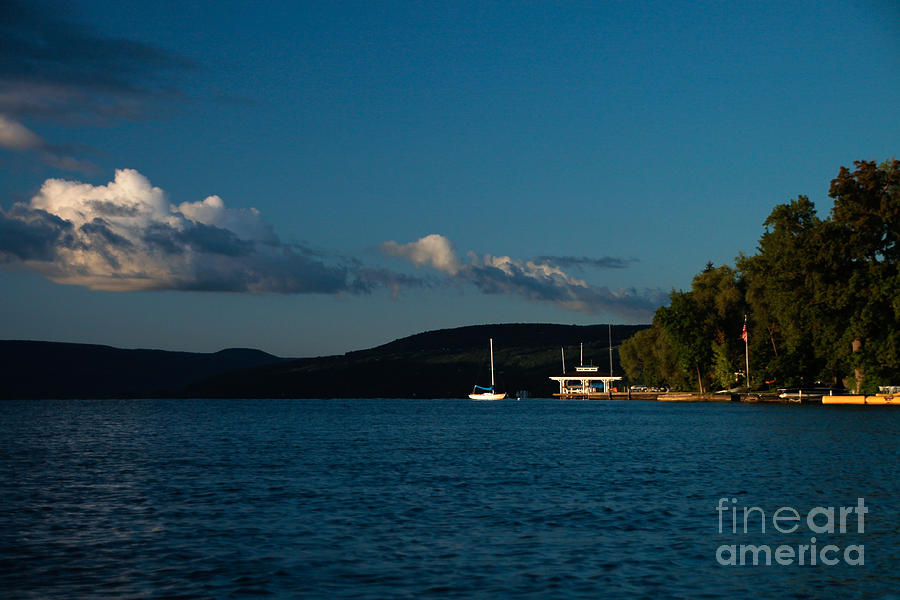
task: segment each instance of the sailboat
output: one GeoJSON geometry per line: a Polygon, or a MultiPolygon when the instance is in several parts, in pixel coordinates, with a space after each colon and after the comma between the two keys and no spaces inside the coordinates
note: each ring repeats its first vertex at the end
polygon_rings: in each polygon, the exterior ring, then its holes
{"type": "Polygon", "coordinates": [[[473,400],[499,400],[506,397],[506,393],[494,393],[494,371],[493,352],[492,337],[489,341],[491,370],[491,383],[490,387],[484,387],[475,385],[471,394],[469,394],[469,398],[473,400]],[[477,391],[482,389],[482,392],[477,391]]]}

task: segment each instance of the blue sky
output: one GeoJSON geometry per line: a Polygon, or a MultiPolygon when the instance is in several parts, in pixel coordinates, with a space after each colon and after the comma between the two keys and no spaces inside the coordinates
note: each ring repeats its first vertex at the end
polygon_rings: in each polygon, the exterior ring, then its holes
{"type": "Polygon", "coordinates": [[[805,193],[827,214],[827,187],[841,165],[896,156],[900,134],[900,11],[894,2],[519,2],[515,3],[273,2],[0,2],[0,282],[5,296],[0,336],[207,352],[241,345],[293,357],[360,349],[423,330],[488,322],[645,323],[672,288],[685,288],[706,262],[731,263],[738,252],[752,252],[772,206],[805,193]]]}

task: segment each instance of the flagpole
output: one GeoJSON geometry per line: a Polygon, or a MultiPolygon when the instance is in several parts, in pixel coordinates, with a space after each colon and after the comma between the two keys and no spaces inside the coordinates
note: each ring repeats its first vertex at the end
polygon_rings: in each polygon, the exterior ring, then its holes
{"type": "Polygon", "coordinates": [[[745,341],[745,355],[746,367],[747,379],[748,391],[750,387],[749,366],[749,354],[748,343],[749,342],[745,341]]]}
{"type": "Polygon", "coordinates": [[[745,353],[746,381],[749,392],[750,386],[749,363],[749,348],[747,326],[747,318],[745,314],[745,319],[742,336],[745,343],[745,353]]]}

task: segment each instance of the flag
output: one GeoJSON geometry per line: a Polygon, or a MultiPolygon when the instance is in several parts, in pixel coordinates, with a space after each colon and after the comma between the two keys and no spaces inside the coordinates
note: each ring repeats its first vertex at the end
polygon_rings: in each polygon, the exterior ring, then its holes
{"type": "Polygon", "coordinates": [[[742,340],[746,343],[748,342],[748,335],[747,324],[746,315],[741,336],[742,340]]]}

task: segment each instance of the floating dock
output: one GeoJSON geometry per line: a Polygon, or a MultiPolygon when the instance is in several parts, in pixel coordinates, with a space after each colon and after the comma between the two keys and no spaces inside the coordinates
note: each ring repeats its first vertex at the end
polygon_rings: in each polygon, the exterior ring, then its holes
{"type": "Polygon", "coordinates": [[[830,396],[822,396],[822,404],[862,405],[900,405],[900,395],[888,394],[878,394],[870,396],[858,395],[830,396]]]}

